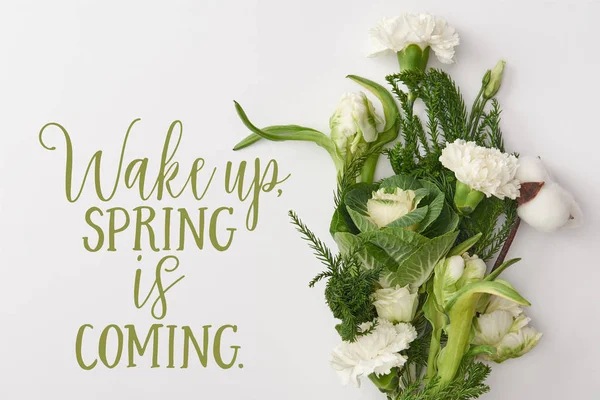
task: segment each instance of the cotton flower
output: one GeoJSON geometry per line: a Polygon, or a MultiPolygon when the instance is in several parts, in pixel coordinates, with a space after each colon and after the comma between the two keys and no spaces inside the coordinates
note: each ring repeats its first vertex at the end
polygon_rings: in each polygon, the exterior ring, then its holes
{"type": "Polygon", "coordinates": [[[373,295],[374,302],[373,303],[376,308],[378,316],[393,323],[400,322],[408,322],[412,321],[417,310],[418,302],[418,294],[415,290],[414,294],[410,291],[408,286],[402,287],[398,285],[392,288],[385,288],[376,290],[373,295]]]}
{"type": "Polygon", "coordinates": [[[448,25],[445,19],[427,14],[405,14],[395,17],[381,19],[370,31],[372,47],[371,57],[387,53],[394,53],[403,51],[409,45],[414,44],[425,50],[430,47],[442,63],[449,64],[454,62],[455,47],[459,44],[459,37],[454,28],[448,25]]]}
{"type": "Polygon", "coordinates": [[[519,157],[520,165],[515,176],[523,182],[523,189],[534,188],[522,194],[517,211],[520,218],[531,226],[540,231],[551,232],[563,227],[576,227],[582,220],[582,213],[574,197],[559,184],[554,181],[539,158],[527,156],[519,157]]]}
{"type": "Polygon", "coordinates": [[[383,118],[377,113],[372,103],[362,91],[355,93],[347,93],[341,99],[334,113],[330,119],[331,136],[342,158],[356,154],[362,147],[366,147],[366,143],[374,142],[377,138],[379,125],[383,123],[383,118]]]}
{"type": "MultiPolygon", "coordinates": [[[[405,323],[394,324],[384,319],[377,319],[375,328],[370,332],[357,338],[355,342],[343,342],[332,352],[331,363],[338,374],[343,384],[348,384],[351,380],[355,386],[360,387],[360,377],[372,374],[379,376],[388,374],[393,368],[403,366],[407,360],[406,356],[399,354],[400,351],[408,349],[409,345],[417,336],[417,332],[412,325],[405,323]]],[[[361,326],[361,330],[365,332],[373,327],[373,323],[366,323],[361,326]]]]}
{"type": "Polygon", "coordinates": [[[411,190],[404,190],[397,187],[393,193],[387,193],[385,188],[382,188],[372,194],[372,198],[367,201],[367,212],[371,221],[381,228],[402,217],[415,209],[415,192],[411,190]]]}
{"type": "Polygon", "coordinates": [[[519,196],[520,182],[515,177],[519,162],[515,156],[500,152],[498,149],[481,147],[472,142],[467,142],[459,139],[445,147],[439,159],[444,166],[454,172],[458,181],[466,185],[473,190],[481,192],[488,197],[494,196],[500,199],[508,198],[515,199],[519,196]]]}

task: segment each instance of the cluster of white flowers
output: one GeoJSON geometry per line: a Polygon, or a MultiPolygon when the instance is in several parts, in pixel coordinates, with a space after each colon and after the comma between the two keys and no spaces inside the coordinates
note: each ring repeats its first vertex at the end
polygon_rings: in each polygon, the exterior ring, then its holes
{"type": "Polygon", "coordinates": [[[515,199],[519,196],[520,182],[515,176],[518,166],[518,161],[515,156],[500,152],[498,149],[481,147],[472,142],[468,142],[459,139],[445,147],[439,159],[444,166],[455,173],[457,180],[480,192],[484,193],[487,197],[494,196],[500,199],[508,198],[515,199]]]}
{"type": "Polygon", "coordinates": [[[376,141],[378,134],[378,129],[383,122],[383,118],[377,113],[372,103],[362,91],[355,93],[347,93],[343,95],[336,109],[330,119],[331,137],[342,157],[345,157],[348,152],[355,154],[358,150],[360,145],[365,142],[370,143],[376,141]]]}
{"type": "Polygon", "coordinates": [[[404,190],[397,187],[393,193],[388,193],[385,188],[382,188],[372,194],[372,198],[367,201],[367,211],[369,215],[369,219],[380,228],[384,227],[414,210],[416,206],[415,201],[415,192],[411,190],[404,190]]]}
{"type": "Polygon", "coordinates": [[[492,355],[485,355],[484,358],[500,363],[510,358],[516,358],[523,355],[535,347],[542,336],[542,333],[538,332],[532,327],[528,326],[530,319],[523,313],[523,309],[513,302],[496,296],[492,296],[486,309],[485,313],[480,315],[475,322],[475,334],[473,343],[479,345],[488,345],[496,348],[496,353],[492,355]]]}
{"type": "Polygon", "coordinates": [[[378,376],[389,374],[393,368],[403,366],[408,359],[398,352],[408,349],[409,345],[417,336],[417,332],[412,325],[404,323],[394,324],[384,319],[378,319],[374,328],[372,323],[363,324],[360,329],[364,332],[371,331],[365,335],[359,336],[355,342],[342,342],[332,353],[331,363],[345,385],[351,381],[360,388],[360,378],[374,373],[378,376]]]}
{"type": "Polygon", "coordinates": [[[454,62],[455,46],[459,45],[459,36],[453,27],[449,26],[444,18],[422,13],[420,14],[405,14],[396,17],[384,18],[377,23],[370,31],[370,36],[372,44],[372,51],[370,56],[377,56],[385,53],[402,51],[408,45],[415,44],[424,49],[429,47],[433,50],[440,62],[449,64],[454,62]]]}
{"type": "Polygon", "coordinates": [[[554,231],[562,227],[575,227],[582,221],[582,213],[574,197],[559,184],[554,181],[538,157],[523,156],[518,159],[520,165],[517,171],[516,178],[525,183],[533,182],[543,184],[534,197],[520,204],[517,211],[520,218],[533,227],[538,230],[546,232],[554,231]]]}

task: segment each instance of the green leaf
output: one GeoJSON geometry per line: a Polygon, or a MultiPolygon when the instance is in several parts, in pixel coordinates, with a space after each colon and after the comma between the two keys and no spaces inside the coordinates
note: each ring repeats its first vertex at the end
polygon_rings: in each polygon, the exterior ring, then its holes
{"type": "Polygon", "coordinates": [[[422,188],[421,184],[417,178],[409,175],[398,174],[385,179],[380,183],[380,188],[400,188],[404,190],[416,190],[422,188]]]}
{"type": "Polygon", "coordinates": [[[478,281],[465,286],[458,291],[448,302],[446,306],[446,311],[450,310],[455,303],[463,296],[467,296],[479,293],[485,293],[495,295],[512,301],[518,304],[526,306],[532,305],[515,290],[511,287],[501,282],[495,281],[478,281]]]}
{"type": "Polygon", "coordinates": [[[339,232],[334,235],[334,239],[338,245],[341,253],[345,255],[354,255],[362,264],[366,269],[372,269],[378,266],[376,260],[366,246],[369,244],[360,236],[345,232],[339,232]]]}
{"type": "Polygon", "coordinates": [[[445,201],[441,212],[437,219],[431,224],[429,226],[423,233],[426,237],[436,237],[456,230],[460,221],[458,215],[449,207],[445,201]]]}
{"type": "MultiPolygon", "coordinates": [[[[276,141],[296,140],[313,142],[328,151],[337,164],[340,160],[334,143],[329,137],[314,129],[293,125],[271,126],[269,130],[261,130],[251,123],[242,107],[238,103],[234,101],[236,110],[240,118],[246,127],[255,134],[269,140],[276,141]]],[[[246,138],[241,143],[243,144],[253,140],[246,138]]]]}
{"type": "Polygon", "coordinates": [[[374,249],[368,248],[373,256],[387,266],[391,271],[395,271],[402,262],[403,262],[420,247],[429,241],[429,240],[414,232],[398,228],[384,228],[383,230],[368,233],[364,238],[377,247],[374,249]],[[390,266],[389,259],[393,260],[393,267],[390,266]]]}
{"type": "Polygon", "coordinates": [[[409,227],[422,221],[426,217],[428,210],[428,206],[424,206],[416,209],[401,217],[395,220],[387,225],[389,227],[409,227]]]}
{"type": "Polygon", "coordinates": [[[372,197],[372,193],[378,189],[377,185],[364,183],[358,183],[352,186],[352,187],[345,196],[343,200],[344,204],[349,207],[365,216],[368,215],[367,206],[368,200],[372,197]]]}
{"type": "Polygon", "coordinates": [[[392,277],[392,284],[396,284],[401,286],[410,285],[413,287],[419,287],[429,278],[437,262],[446,255],[454,243],[458,234],[457,232],[452,232],[433,239],[421,247],[399,266],[396,272],[392,277]]]}
{"type": "Polygon", "coordinates": [[[333,215],[330,224],[330,233],[333,237],[337,232],[348,232],[357,234],[359,232],[352,220],[346,209],[344,205],[340,205],[336,210],[333,215]]]}
{"type": "Polygon", "coordinates": [[[459,255],[462,255],[467,252],[470,248],[476,244],[483,234],[479,233],[464,241],[455,247],[451,249],[449,253],[448,252],[448,257],[459,255]]]}
{"type": "MultiPolygon", "coordinates": [[[[311,128],[295,125],[278,125],[274,126],[269,126],[261,129],[261,131],[271,134],[283,133],[287,132],[291,134],[296,133],[301,133],[304,131],[316,131],[311,128]]],[[[245,138],[234,146],[233,150],[237,151],[250,146],[263,138],[262,136],[255,133],[252,133],[245,138]]]]}
{"type": "Polygon", "coordinates": [[[418,230],[420,232],[424,232],[440,215],[444,206],[445,200],[444,193],[439,190],[435,185],[429,182],[425,181],[421,181],[421,184],[429,191],[428,195],[424,199],[422,203],[428,205],[429,209],[427,214],[423,221],[420,222],[418,230]]]}
{"type": "Polygon", "coordinates": [[[379,227],[368,219],[369,218],[347,206],[347,210],[353,222],[360,231],[361,232],[366,232],[375,231],[379,229],[379,227]]]}
{"type": "Polygon", "coordinates": [[[517,258],[506,261],[499,266],[496,270],[492,271],[489,275],[484,278],[484,280],[489,281],[493,281],[505,270],[509,267],[518,262],[521,261],[521,258],[517,258]]]}

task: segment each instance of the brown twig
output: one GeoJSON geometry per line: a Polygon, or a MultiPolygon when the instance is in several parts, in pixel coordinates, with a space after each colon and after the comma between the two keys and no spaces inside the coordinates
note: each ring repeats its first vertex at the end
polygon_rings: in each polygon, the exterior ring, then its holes
{"type": "Polygon", "coordinates": [[[492,269],[492,271],[496,270],[504,261],[510,248],[519,228],[521,220],[518,216],[515,220],[508,237],[501,250],[499,253],[497,258],[492,269]]]}

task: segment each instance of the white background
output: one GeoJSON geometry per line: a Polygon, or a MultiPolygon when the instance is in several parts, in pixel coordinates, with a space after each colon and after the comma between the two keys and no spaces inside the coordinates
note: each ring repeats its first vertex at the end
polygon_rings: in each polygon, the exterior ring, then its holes
{"type": "MultiPolygon", "coordinates": [[[[342,387],[328,364],[329,351],[338,343],[333,320],[322,299],[323,284],[312,290],[306,284],[321,268],[287,220],[286,211],[294,208],[325,240],[333,203],[334,169],[326,153],[310,145],[294,143],[265,143],[235,154],[229,149],[248,133],[235,116],[232,99],[238,99],[258,125],[297,123],[327,131],[328,118],[341,94],[358,88],[343,76],[353,73],[384,83],[384,76],[397,70],[395,58],[366,59],[368,30],[380,17],[425,10],[445,17],[461,34],[456,65],[442,67],[456,78],[470,104],[484,72],[502,58],[508,61],[500,96],[507,149],[542,156],[560,181],[576,195],[587,217],[583,228],[547,235],[523,226],[509,255],[524,258],[505,275],[533,304],[529,311],[535,326],[546,334],[538,347],[527,356],[494,367],[488,399],[598,399],[599,350],[598,286],[600,271],[597,257],[600,185],[597,124],[600,87],[597,29],[600,5],[597,1],[317,1],[187,1],[3,1],[0,10],[0,110],[2,143],[0,150],[0,398],[9,400],[206,398],[211,399],[376,399],[382,397],[368,383],[360,390],[342,387]],[[191,326],[237,324],[240,331],[226,340],[242,346],[239,357],[245,368],[219,369],[212,362],[207,369],[150,369],[146,358],[135,368],[80,370],[74,358],[75,333],[80,325],[91,322],[98,330],[111,323],[147,327],[153,322],[146,310],[136,310],[132,303],[133,273],[137,267],[129,233],[123,235],[117,253],[88,253],[81,247],[81,237],[91,233],[82,218],[88,206],[133,208],[142,202],[122,186],[113,202],[102,205],[87,188],[81,200],[71,205],[64,198],[64,145],[57,133],[48,134],[48,141],[57,145],[55,153],[42,149],[36,135],[44,123],[57,120],[67,128],[73,138],[78,178],[92,153],[103,148],[106,158],[103,173],[110,179],[127,124],[138,117],[143,119],[132,137],[127,158],[150,156],[156,169],[166,127],[176,118],[184,122],[184,140],[176,158],[186,167],[198,156],[222,170],[227,160],[279,159],[281,170],[292,175],[279,199],[272,194],[262,196],[259,226],[255,232],[239,231],[229,252],[188,249],[179,255],[186,278],[173,290],[165,323],[191,326]]],[[[215,190],[200,206],[189,194],[176,201],[150,202],[156,208],[171,205],[188,207],[230,205],[236,208],[235,224],[242,225],[244,206],[215,190]]],[[[145,272],[159,256],[145,250],[145,272]]]]}

